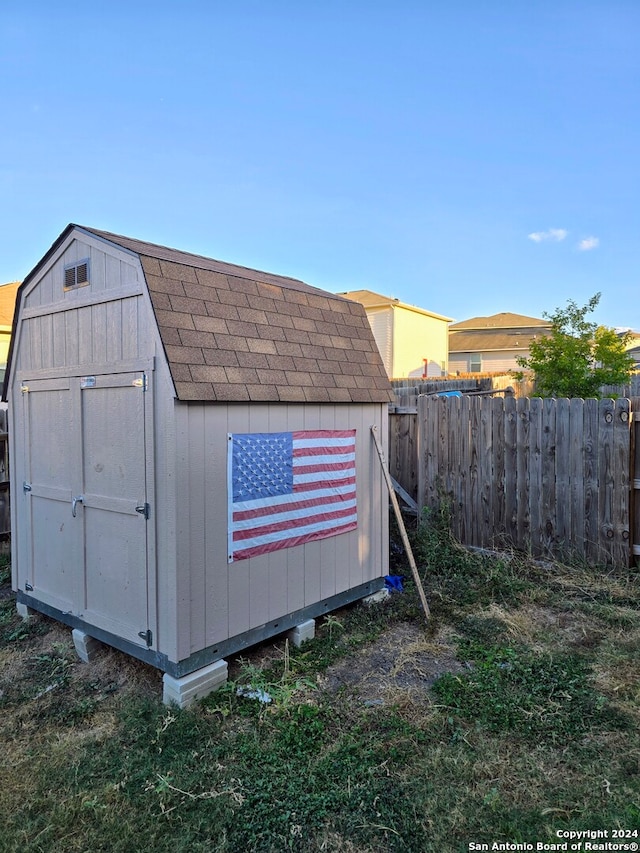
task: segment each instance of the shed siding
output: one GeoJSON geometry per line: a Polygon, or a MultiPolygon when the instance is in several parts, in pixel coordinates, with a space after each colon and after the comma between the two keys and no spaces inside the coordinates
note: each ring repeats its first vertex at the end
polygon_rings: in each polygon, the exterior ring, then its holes
{"type": "Polygon", "coordinates": [[[178,503],[184,523],[177,528],[177,568],[183,580],[179,590],[179,660],[193,653],[387,573],[388,567],[386,513],[382,511],[383,482],[369,427],[376,423],[381,436],[386,437],[386,406],[273,405],[224,405],[192,404],[176,407],[178,454],[178,503]],[[357,531],[229,564],[227,560],[227,517],[226,512],[227,434],[234,432],[270,432],[300,429],[334,429],[353,428],[357,430],[356,467],[358,511],[357,531]],[[190,579],[182,576],[182,567],[189,567],[190,579]]]}
{"type": "Polygon", "coordinates": [[[36,287],[23,296],[23,308],[27,310],[47,306],[68,304],[83,300],[82,294],[89,290],[94,296],[107,295],[109,291],[141,284],[141,269],[138,259],[133,255],[129,256],[123,251],[97,239],[88,238],[84,240],[74,239],[58,253],[44,274],[39,277],[36,287]],[[64,266],[86,258],[90,260],[90,282],[88,286],[66,291],[62,287],[64,276],[64,266]]]}
{"type": "Polygon", "coordinates": [[[139,260],[96,239],[84,242],[73,240],[59,251],[46,270],[23,294],[21,309],[20,340],[15,345],[18,371],[33,371],[83,365],[104,365],[154,355],[157,350],[154,320],[147,297],[143,297],[143,275],[139,260]],[[88,285],[66,292],[63,287],[65,265],[86,257],[90,257],[90,281],[88,285]]]}

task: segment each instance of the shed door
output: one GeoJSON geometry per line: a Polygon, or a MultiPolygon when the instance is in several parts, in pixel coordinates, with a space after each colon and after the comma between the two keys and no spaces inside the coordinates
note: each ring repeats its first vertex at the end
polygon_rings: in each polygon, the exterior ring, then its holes
{"type": "Polygon", "coordinates": [[[30,434],[32,568],[34,596],[59,607],[67,601],[69,610],[89,623],[139,645],[155,644],[155,610],[149,605],[155,599],[155,573],[151,570],[153,555],[149,500],[153,454],[151,385],[143,372],[66,379],[68,394],[57,389],[55,398],[37,383],[29,383],[27,428],[30,434]],[[39,445],[32,437],[54,427],[54,438],[39,445]],[[56,463],[51,460],[51,444],[55,445],[56,463]]]}
{"type": "Polygon", "coordinates": [[[23,386],[25,475],[22,496],[16,496],[15,501],[24,501],[26,537],[20,536],[26,559],[18,561],[19,585],[39,600],[59,610],[75,612],[80,590],[79,564],[82,558],[81,542],[71,518],[71,500],[78,481],[74,455],[78,439],[78,422],[74,415],[71,380],[65,379],[31,381],[23,386]]]}

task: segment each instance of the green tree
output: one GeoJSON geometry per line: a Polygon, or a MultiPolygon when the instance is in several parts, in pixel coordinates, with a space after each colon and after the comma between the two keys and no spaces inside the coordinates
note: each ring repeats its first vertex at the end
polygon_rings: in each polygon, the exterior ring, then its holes
{"type": "MultiPolygon", "coordinates": [[[[551,321],[551,335],[534,339],[529,346],[529,356],[516,359],[519,365],[534,374],[536,383],[536,394],[543,397],[600,397],[600,386],[625,384],[634,370],[634,360],[624,348],[631,336],[628,332],[619,336],[613,329],[598,325],[587,320],[587,316],[597,307],[601,294],[597,293],[582,308],[570,299],[565,309],[559,308],[552,314],[544,312],[543,316],[551,321]]],[[[521,379],[525,373],[521,371],[515,375],[521,379]]]]}

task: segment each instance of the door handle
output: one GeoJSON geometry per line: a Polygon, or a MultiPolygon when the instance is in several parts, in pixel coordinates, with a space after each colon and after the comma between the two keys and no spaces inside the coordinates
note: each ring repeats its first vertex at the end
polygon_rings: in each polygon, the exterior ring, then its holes
{"type": "Polygon", "coordinates": [[[72,498],[72,515],[75,519],[76,516],[77,504],[83,502],[83,497],[84,496],[80,495],[72,498]]]}

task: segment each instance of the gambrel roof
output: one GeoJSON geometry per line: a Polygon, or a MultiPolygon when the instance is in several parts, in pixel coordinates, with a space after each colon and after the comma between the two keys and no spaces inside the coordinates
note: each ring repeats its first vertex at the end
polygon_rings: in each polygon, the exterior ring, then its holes
{"type": "Polygon", "coordinates": [[[179,401],[335,402],[361,403],[393,401],[393,394],[363,307],[359,304],[311,286],[299,280],[263,272],[88,227],[69,225],[40,263],[25,280],[26,285],[44,262],[74,230],[106,241],[138,256],[143,270],[157,324],[179,401]]]}

